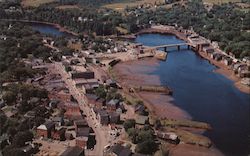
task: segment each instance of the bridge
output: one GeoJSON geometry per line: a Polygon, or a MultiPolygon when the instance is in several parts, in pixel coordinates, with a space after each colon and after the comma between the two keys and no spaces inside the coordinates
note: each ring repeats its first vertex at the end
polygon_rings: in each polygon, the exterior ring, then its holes
{"type": "Polygon", "coordinates": [[[178,51],[179,51],[181,46],[187,46],[187,49],[190,49],[191,44],[189,43],[179,43],[175,44],[168,44],[156,46],[150,47],[154,49],[164,48],[165,53],[167,50],[167,48],[173,47],[177,47],[178,51]]]}

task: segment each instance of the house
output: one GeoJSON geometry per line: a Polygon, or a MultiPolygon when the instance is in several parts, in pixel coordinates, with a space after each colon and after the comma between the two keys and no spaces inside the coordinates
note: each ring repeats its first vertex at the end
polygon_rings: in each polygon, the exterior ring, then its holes
{"type": "Polygon", "coordinates": [[[77,146],[73,146],[75,147],[70,147],[63,152],[60,156],[84,156],[85,154],[84,153],[84,149],[81,148],[77,146]]]}
{"type": "Polygon", "coordinates": [[[30,111],[29,111],[23,116],[30,119],[35,118],[36,113],[34,113],[36,112],[32,110],[30,111]]]}
{"type": "Polygon", "coordinates": [[[0,137],[0,149],[2,149],[6,146],[11,144],[11,142],[9,140],[9,135],[5,133],[6,134],[2,134],[0,137]]]}
{"type": "Polygon", "coordinates": [[[87,121],[84,119],[79,119],[81,120],[76,120],[74,121],[74,125],[76,133],[80,130],[78,129],[89,127],[87,121]]]}
{"type": "Polygon", "coordinates": [[[79,137],[84,136],[85,137],[89,137],[90,131],[90,127],[82,127],[84,128],[79,128],[76,132],[76,137],[79,137]]]}
{"type": "Polygon", "coordinates": [[[54,131],[53,130],[51,134],[53,139],[56,140],[64,141],[66,138],[65,137],[65,133],[66,129],[62,127],[56,127],[54,131]]]}
{"type": "Polygon", "coordinates": [[[56,130],[55,129],[55,124],[53,123],[54,122],[49,121],[45,122],[44,124],[42,124],[38,127],[37,128],[37,136],[47,138],[51,138],[52,134],[52,131],[56,130]]]}
{"type": "Polygon", "coordinates": [[[65,117],[69,118],[73,116],[81,116],[81,113],[79,105],[75,103],[68,103],[64,105],[64,108],[66,111],[64,114],[65,117]]]}
{"type": "Polygon", "coordinates": [[[105,83],[106,85],[106,86],[110,87],[117,88],[117,84],[114,80],[110,79],[108,79],[108,81],[107,79],[105,83]]]}
{"type": "Polygon", "coordinates": [[[18,114],[18,110],[13,106],[5,106],[1,108],[1,109],[8,118],[13,118],[17,116],[18,114]]]}
{"type": "Polygon", "coordinates": [[[28,144],[30,145],[27,145],[21,148],[21,149],[25,154],[26,155],[31,155],[37,152],[38,152],[38,148],[37,145],[32,144],[28,144]]]}
{"type": "Polygon", "coordinates": [[[214,52],[215,53],[211,54],[211,58],[217,61],[218,61],[222,60],[223,56],[223,54],[214,52]]]}
{"type": "Polygon", "coordinates": [[[250,78],[250,71],[245,69],[243,71],[242,69],[239,73],[239,77],[242,78],[247,78],[245,77],[250,78]]]}
{"type": "Polygon", "coordinates": [[[137,115],[136,118],[136,124],[143,125],[150,123],[149,122],[149,117],[147,116],[137,115]]]}
{"type": "Polygon", "coordinates": [[[241,80],[241,84],[245,85],[250,86],[250,78],[244,78],[241,80]]]}
{"type": "Polygon", "coordinates": [[[113,99],[111,100],[107,103],[106,104],[108,110],[111,111],[115,111],[116,110],[118,105],[119,105],[119,100],[117,99],[113,99]]]}
{"type": "Polygon", "coordinates": [[[70,74],[71,78],[74,79],[80,78],[89,79],[94,79],[95,75],[93,71],[89,71],[87,70],[83,72],[71,71],[70,74]]]}
{"type": "Polygon", "coordinates": [[[158,138],[162,139],[174,144],[179,144],[180,142],[180,140],[176,134],[172,132],[162,132],[158,131],[156,135],[157,135],[158,138]]]}
{"type": "Polygon", "coordinates": [[[117,145],[112,146],[110,151],[111,151],[112,156],[132,156],[132,151],[130,149],[119,144],[115,144],[117,145]]]}
{"type": "Polygon", "coordinates": [[[104,125],[108,125],[109,121],[109,115],[107,111],[101,109],[97,111],[97,120],[98,120],[100,124],[104,125]]]}
{"type": "Polygon", "coordinates": [[[134,107],[134,111],[135,113],[140,115],[144,115],[146,109],[144,105],[142,104],[136,104],[134,107]]]}
{"type": "Polygon", "coordinates": [[[223,61],[225,65],[229,66],[230,65],[232,64],[233,60],[229,57],[225,57],[223,61]]]}
{"type": "Polygon", "coordinates": [[[110,112],[109,115],[109,121],[112,125],[112,123],[116,124],[120,122],[120,114],[115,112],[110,112]]]}
{"type": "Polygon", "coordinates": [[[57,125],[55,126],[63,126],[64,124],[64,117],[61,117],[57,116],[59,117],[54,117],[50,120],[53,120],[51,121],[57,125]]]}
{"type": "Polygon", "coordinates": [[[76,141],[75,139],[76,143],[76,147],[77,146],[83,149],[86,149],[88,143],[88,139],[90,138],[83,136],[79,136],[81,137],[76,137],[76,141]]]}
{"type": "Polygon", "coordinates": [[[205,52],[207,55],[213,53],[214,51],[214,49],[212,47],[208,46],[202,48],[203,52],[205,52]]]}

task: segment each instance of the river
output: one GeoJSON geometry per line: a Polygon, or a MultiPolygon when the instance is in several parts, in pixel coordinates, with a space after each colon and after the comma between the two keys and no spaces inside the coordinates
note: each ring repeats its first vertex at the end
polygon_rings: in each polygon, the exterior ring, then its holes
{"type": "MultiPolygon", "coordinates": [[[[209,137],[220,150],[227,155],[238,156],[249,154],[249,150],[250,116],[250,96],[241,92],[235,88],[233,82],[222,75],[214,72],[216,68],[207,61],[198,56],[192,50],[185,50],[186,48],[182,46],[183,50],[177,51],[174,47],[169,51],[167,61],[161,62],[159,66],[154,72],[150,73],[159,76],[162,84],[170,86],[174,92],[173,96],[175,100],[176,105],[190,114],[194,120],[203,121],[211,124],[213,130],[205,133],[205,135],[209,137]]],[[[169,35],[151,34],[144,34],[137,37],[135,41],[148,46],[155,46],[164,44],[181,43],[184,41],[178,39],[174,36],[169,35]]]]}
{"type": "Polygon", "coordinates": [[[30,24],[32,28],[36,31],[38,31],[43,34],[46,35],[58,37],[68,37],[73,36],[72,34],[65,32],[61,31],[57,28],[54,26],[46,24],[36,23],[29,23],[29,26],[30,24]]]}
{"type": "MultiPolygon", "coordinates": [[[[227,155],[238,156],[244,156],[249,154],[249,148],[248,148],[250,136],[250,99],[249,95],[243,93],[236,89],[233,82],[222,75],[214,72],[216,68],[207,61],[198,56],[192,50],[185,50],[186,48],[182,46],[183,50],[177,51],[173,48],[171,52],[168,53],[167,61],[162,61],[155,71],[148,74],[159,75],[162,84],[170,86],[174,91],[174,103],[176,105],[190,114],[194,120],[207,122],[212,125],[213,130],[205,133],[223,153],[227,155]]],[[[171,35],[149,34],[138,35],[135,41],[148,46],[154,46],[158,45],[185,42],[171,35]]],[[[50,25],[32,24],[32,27],[36,30],[46,35],[65,36],[70,35],[60,31],[56,28],[50,25]]]]}

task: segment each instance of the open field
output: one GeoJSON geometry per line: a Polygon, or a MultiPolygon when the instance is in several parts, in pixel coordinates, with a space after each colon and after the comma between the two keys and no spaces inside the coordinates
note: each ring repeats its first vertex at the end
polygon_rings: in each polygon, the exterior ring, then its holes
{"type": "Polygon", "coordinates": [[[24,7],[30,7],[28,6],[37,7],[42,4],[54,2],[59,0],[22,0],[22,2],[21,2],[24,7]]]}
{"type": "Polygon", "coordinates": [[[220,4],[232,2],[241,2],[241,0],[203,0],[203,2],[215,4],[220,4]]]}
{"type": "Polygon", "coordinates": [[[64,10],[67,9],[80,9],[79,6],[75,5],[59,5],[61,6],[57,6],[56,8],[64,10]]]}
{"type": "Polygon", "coordinates": [[[164,3],[164,0],[137,0],[133,1],[132,0],[128,1],[116,3],[104,5],[103,7],[113,9],[118,11],[122,11],[127,7],[135,7],[139,5],[152,4],[153,6],[156,2],[156,4],[160,4],[164,3]]]}

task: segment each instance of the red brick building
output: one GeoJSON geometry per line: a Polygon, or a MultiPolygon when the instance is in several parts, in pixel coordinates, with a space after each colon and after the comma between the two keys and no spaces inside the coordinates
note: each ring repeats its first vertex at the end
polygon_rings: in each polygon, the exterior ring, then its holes
{"type": "Polygon", "coordinates": [[[41,125],[38,127],[37,126],[37,130],[36,133],[37,131],[37,136],[47,138],[51,138],[52,134],[52,131],[56,130],[55,129],[55,124],[52,122],[45,122],[45,123],[41,125]]]}

